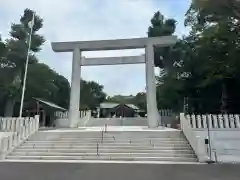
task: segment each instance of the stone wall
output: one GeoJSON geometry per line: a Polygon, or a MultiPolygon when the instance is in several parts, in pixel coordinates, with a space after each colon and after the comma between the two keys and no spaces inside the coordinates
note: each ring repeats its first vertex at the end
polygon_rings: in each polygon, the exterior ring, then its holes
{"type": "Polygon", "coordinates": [[[14,117],[8,118],[0,118],[0,159],[4,159],[6,155],[14,150],[14,148],[18,146],[26,140],[26,139],[37,131],[38,131],[39,125],[39,116],[35,116],[33,119],[33,117],[21,118],[12,118],[14,117]]]}
{"type": "Polygon", "coordinates": [[[196,153],[200,160],[204,161],[209,160],[220,162],[240,162],[240,126],[239,115],[226,115],[228,114],[220,115],[187,115],[181,114],[180,118],[181,122],[181,126],[184,133],[186,137],[196,153]]]}

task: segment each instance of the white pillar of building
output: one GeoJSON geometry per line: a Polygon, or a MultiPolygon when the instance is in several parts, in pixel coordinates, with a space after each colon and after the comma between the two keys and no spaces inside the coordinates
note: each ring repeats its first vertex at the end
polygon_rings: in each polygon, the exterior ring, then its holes
{"type": "Polygon", "coordinates": [[[81,53],[80,49],[74,49],[73,54],[72,68],[71,87],[70,99],[69,110],[69,125],[70,127],[74,127],[77,123],[80,117],[79,114],[80,93],[80,92],[81,68],[80,64],[81,58],[81,53]]]}
{"type": "Polygon", "coordinates": [[[158,127],[160,119],[157,108],[156,91],[156,83],[154,69],[155,65],[154,64],[154,50],[153,45],[148,45],[145,47],[146,69],[146,85],[147,103],[147,113],[148,125],[151,129],[152,128],[158,127]]]}

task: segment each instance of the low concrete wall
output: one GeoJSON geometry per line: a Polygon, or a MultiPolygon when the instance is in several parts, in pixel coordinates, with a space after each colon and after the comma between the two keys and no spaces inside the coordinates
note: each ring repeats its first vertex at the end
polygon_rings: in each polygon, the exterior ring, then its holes
{"type": "Polygon", "coordinates": [[[185,136],[195,153],[197,157],[200,162],[207,162],[205,161],[209,160],[208,154],[206,150],[204,142],[204,138],[201,137],[197,135],[197,134],[192,128],[190,122],[186,116],[185,116],[183,112],[182,114],[181,112],[180,117],[181,128],[185,136]]]}
{"type": "Polygon", "coordinates": [[[12,132],[0,132],[0,139],[3,137],[7,137],[12,135],[14,133],[12,132]]]}
{"type": "Polygon", "coordinates": [[[55,126],[58,128],[64,128],[69,127],[70,123],[69,125],[69,120],[66,118],[62,119],[56,119],[55,122],[55,126]]]}
{"type": "Polygon", "coordinates": [[[1,130],[0,137],[0,159],[3,159],[18,146],[22,143],[30,136],[36,132],[39,128],[39,116],[34,116],[36,117],[15,118],[11,117],[7,118],[0,118],[0,132],[1,130]]]}
{"type": "MultiPolygon", "coordinates": [[[[87,124],[91,117],[91,111],[80,111],[80,118],[77,120],[75,125],[73,125],[77,127],[80,126],[85,126],[86,122],[87,124]]],[[[65,118],[59,118],[55,120],[55,126],[58,128],[66,128],[70,127],[70,123],[68,118],[67,117],[65,118]]]]}
{"type": "Polygon", "coordinates": [[[183,132],[197,155],[201,154],[203,156],[207,156],[209,160],[212,160],[218,162],[228,163],[233,162],[240,163],[240,126],[239,115],[187,115],[181,114],[180,118],[183,132]],[[209,144],[205,144],[206,138],[209,142],[209,144]]]}
{"type": "Polygon", "coordinates": [[[136,117],[134,118],[92,118],[84,125],[87,126],[104,126],[106,123],[109,126],[147,126],[148,124],[147,118],[136,117]]]}
{"type": "MultiPolygon", "coordinates": [[[[1,142],[0,144],[0,146],[3,146],[1,143],[2,143],[2,139],[9,138],[9,137],[12,137],[14,135],[14,132],[0,132],[0,142],[1,142]]],[[[0,147],[0,149],[3,147],[0,147]]],[[[1,155],[1,152],[0,152],[0,155],[1,155]]],[[[2,158],[0,157],[0,159],[2,158]]],[[[1,151],[1,150],[0,150],[1,151]]]]}
{"type": "Polygon", "coordinates": [[[208,154],[211,160],[219,162],[236,162],[240,163],[240,129],[210,129],[208,133],[208,129],[193,129],[193,130],[203,143],[206,149],[209,149],[208,154]],[[209,139],[210,143],[209,147],[205,145],[204,142],[205,139],[209,139]]]}
{"type": "Polygon", "coordinates": [[[161,125],[167,127],[171,127],[171,126],[176,120],[176,116],[175,112],[174,114],[172,110],[168,109],[160,109],[159,112],[160,118],[161,116],[160,120],[161,119],[159,123],[161,125]]]}

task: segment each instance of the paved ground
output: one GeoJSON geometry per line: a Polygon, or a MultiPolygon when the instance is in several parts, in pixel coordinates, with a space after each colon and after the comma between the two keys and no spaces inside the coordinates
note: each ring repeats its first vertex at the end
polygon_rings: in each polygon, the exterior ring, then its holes
{"type": "Polygon", "coordinates": [[[240,180],[240,165],[172,165],[166,165],[132,164],[98,164],[86,163],[82,164],[78,163],[74,164],[68,163],[20,163],[4,162],[0,164],[0,179],[3,180],[72,180],[139,180],[240,180]]]}

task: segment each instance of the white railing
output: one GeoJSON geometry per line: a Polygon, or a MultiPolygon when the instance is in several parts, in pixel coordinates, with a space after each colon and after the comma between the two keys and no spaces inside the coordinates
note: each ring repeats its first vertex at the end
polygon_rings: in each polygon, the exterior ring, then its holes
{"type": "Polygon", "coordinates": [[[160,116],[172,116],[174,114],[172,110],[170,109],[160,109],[159,112],[160,116]]]}
{"type": "Polygon", "coordinates": [[[68,112],[66,112],[56,111],[54,114],[54,116],[60,119],[67,119],[68,117],[68,112]]]}
{"type": "MultiPolygon", "coordinates": [[[[56,127],[62,128],[67,127],[71,126],[70,125],[69,122],[70,124],[68,117],[68,112],[55,112],[56,121],[55,123],[56,127]]],[[[83,126],[88,122],[91,117],[91,111],[89,110],[85,110],[83,111],[79,111],[79,119],[76,120],[74,126],[74,127],[83,126]]]]}
{"type": "Polygon", "coordinates": [[[176,119],[175,114],[171,109],[160,109],[159,112],[159,114],[161,118],[161,122],[159,122],[159,125],[168,126],[166,127],[171,127],[171,126],[176,119]]]}
{"type": "Polygon", "coordinates": [[[77,121],[77,126],[84,126],[88,123],[91,118],[91,114],[92,114],[91,110],[87,111],[80,111],[80,119],[78,123],[77,121]]]}
{"type": "MultiPolygon", "coordinates": [[[[69,115],[68,116],[68,111],[65,112],[57,111],[54,113],[54,116],[60,119],[67,119],[69,115]]],[[[79,111],[79,115],[81,119],[82,118],[86,116],[88,114],[89,110],[83,110],[79,111]]]]}
{"type": "Polygon", "coordinates": [[[240,129],[240,117],[237,113],[237,115],[229,114],[222,114],[214,115],[210,114],[208,115],[189,115],[189,119],[191,126],[191,128],[198,129],[202,128],[217,129],[227,129],[231,128],[236,129],[236,128],[240,129]]]}
{"type": "Polygon", "coordinates": [[[184,134],[192,148],[197,156],[199,161],[202,162],[208,161],[209,159],[207,151],[206,151],[204,139],[203,139],[199,136],[195,132],[192,128],[189,119],[189,115],[184,116],[186,115],[183,113],[181,113],[180,116],[181,129],[182,129],[184,134]]]}
{"type": "Polygon", "coordinates": [[[106,126],[104,125],[111,126],[146,126],[148,125],[147,118],[139,117],[128,117],[120,118],[114,117],[116,118],[90,118],[90,120],[85,123],[84,126],[106,126]]]}
{"type": "Polygon", "coordinates": [[[231,114],[220,114],[188,115],[184,116],[182,113],[181,120],[181,124],[183,132],[187,138],[197,155],[205,154],[209,160],[219,162],[240,162],[240,115],[236,114],[235,115],[231,114]],[[196,147],[197,143],[201,144],[196,147]],[[207,139],[208,143],[205,142],[207,139]]]}
{"type": "Polygon", "coordinates": [[[0,159],[4,159],[6,156],[8,154],[14,150],[14,148],[18,146],[26,140],[26,139],[37,131],[38,131],[39,125],[39,116],[35,116],[33,119],[33,117],[23,118],[0,118],[0,131],[4,133],[5,132],[12,132],[12,134],[7,133],[1,137],[0,138],[0,159]]]}

